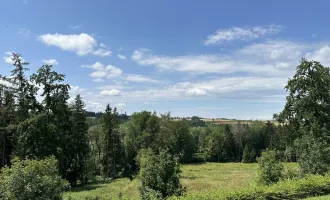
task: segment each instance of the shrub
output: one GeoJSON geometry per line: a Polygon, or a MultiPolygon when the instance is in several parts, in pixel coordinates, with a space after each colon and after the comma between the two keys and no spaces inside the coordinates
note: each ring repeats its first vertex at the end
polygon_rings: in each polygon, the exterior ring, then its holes
{"type": "Polygon", "coordinates": [[[140,193],[141,199],[149,199],[147,200],[156,199],[163,199],[173,195],[182,195],[182,187],[179,181],[180,170],[180,166],[177,157],[170,155],[166,150],[161,150],[159,154],[155,155],[151,150],[145,150],[139,154],[139,161],[141,168],[141,179],[142,183],[140,189],[140,193]]]}
{"type": "Polygon", "coordinates": [[[275,151],[271,150],[267,150],[264,152],[262,152],[262,157],[258,158],[259,170],[259,181],[264,184],[270,184],[278,182],[283,176],[284,175],[283,173],[284,167],[275,151]]]}
{"type": "Polygon", "coordinates": [[[14,159],[13,163],[11,168],[3,168],[0,174],[0,199],[21,200],[32,200],[30,199],[39,200],[58,200],[62,199],[62,193],[69,184],[58,175],[57,162],[54,156],[46,159],[37,161],[38,160],[24,160],[14,159]]]}

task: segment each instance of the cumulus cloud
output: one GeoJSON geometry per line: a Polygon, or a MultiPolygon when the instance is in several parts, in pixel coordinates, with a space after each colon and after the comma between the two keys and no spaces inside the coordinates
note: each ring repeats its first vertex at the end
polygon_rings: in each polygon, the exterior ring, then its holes
{"type": "Polygon", "coordinates": [[[320,48],[306,54],[306,58],[309,59],[313,60],[318,61],[322,64],[326,66],[330,66],[330,46],[328,45],[327,45],[320,47],[320,48]]]}
{"type": "Polygon", "coordinates": [[[119,76],[122,74],[122,70],[112,65],[108,65],[106,66],[99,62],[97,62],[92,65],[83,65],[82,67],[90,68],[96,70],[90,74],[91,77],[96,78],[99,80],[102,78],[107,78],[119,76]]]}
{"type": "Polygon", "coordinates": [[[52,66],[58,65],[58,63],[56,59],[50,59],[46,60],[43,60],[43,64],[44,63],[48,65],[54,65],[52,66]]]}
{"type": "Polygon", "coordinates": [[[236,40],[250,40],[260,38],[261,36],[277,34],[278,33],[282,30],[282,27],[278,25],[267,25],[269,26],[264,26],[244,27],[234,27],[227,29],[220,29],[213,34],[208,36],[204,43],[206,45],[222,44],[228,42],[230,42],[236,40]]]}
{"type": "Polygon", "coordinates": [[[99,50],[94,50],[96,51],[92,52],[92,54],[100,56],[109,56],[113,53],[109,50],[101,49],[97,49],[99,50]]]}
{"type": "Polygon", "coordinates": [[[120,59],[125,60],[126,58],[126,56],[119,54],[116,56],[120,59]]]}
{"type": "MultiPolygon", "coordinates": [[[[102,82],[105,80],[102,78],[115,78],[131,82],[135,82],[144,83],[142,82],[151,83],[159,83],[159,81],[142,75],[132,74],[124,74],[122,70],[112,65],[108,65],[106,66],[99,62],[97,62],[92,65],[84,65],[81,67],[86,68],[90,68],[94,70],[96,70],[89,75],[94,78],[96,78],[92,81],[97,82],[102,82]]],[[[117,81],[119,80],[115,80],[113,81],[117,81]]]]}
{"type": "MultiPolygon", "coordinates": [[[[12,61],[13,55],[12,57],[13,52],[5,52],[5,56],[3,58],[4,61],[9,64],[13,64],[13,59],[12,61]]],[[[21,57],[21,61],[24,62],[25,62],[24,58],[21,57]]]]}
{"type": "Polygon", "coordinates": [[[112,55],[110,50],[102,49],[96,49],[98,43],[97,43],[96,39],[89,35],[85,33],[77,34],[68,34],[68,35],[56,33],[54,34],[48,34],[40,35],[37,39],[48,46],[54,46],[59,48],[65,51],[69,51],[74,52],[78,55],[81,56],[89,54],[91,54],[99,56],[108,56],[112,55]]]}
{"type": "Polygon", "coordinates": [[[121,94],[119,90],[115,89],[110,89],[112,90],[103,90],[99,93],[103,96],[120,96],[121,94]]]}

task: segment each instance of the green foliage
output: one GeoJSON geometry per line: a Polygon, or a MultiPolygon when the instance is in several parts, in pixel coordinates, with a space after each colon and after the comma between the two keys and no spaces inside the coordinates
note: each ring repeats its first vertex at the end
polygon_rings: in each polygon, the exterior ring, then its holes
{"type": "Polygon", "coordinates": [[[3,168],[0,174],[0,199],[9,200],[30,200],[32,199],[41,200],[47,199],[52,200],[62,200],[62,193],[68,185],[59,175],[57,167],[57,160],[53,157],[51,157],[43,160],[20,160],[18,159],[14,160],[11,168],[3,168]]]}
{"type": "Polygon", "coordinates": [[[298,162],[301,168],[302,173],[305,174],[324,174],[330,171],[330,148],[327,142],[323,140],[319,139],[316,139],[312,136],[305,135],[301,139],[296,141],[296,148],[299,156],[298,158],[298,162]]]}
{"type": "Polygon", "coordinates": [[[126,158],[128,162],[128,171],[136,171],[137,167],[135,160],[136,156],[140,149],[145,148],[152,148],[155,150],[160,147],[155,142],[156,136],[159,132],[160,126],[159,122],[159,118],[157,117],[156,113],[152,113],[147,111],[143,111],[138,113],[133,113],[129,122],[127,122],[126,126],[123,130],[124,139],[123,143],[124,143],[126,158]]]}
{"type": "Polygon", "coordinates": [[[252,163],[256,161],[256,157],[257,157],[255,149],[249,145],[246,145],[244,148],[242,158],[242,162],[247,163],[252,163]]]}
{"type": "Polygon", "coordinates": [[[141,166],[141,184],[140,193],[141,199],[153,199],[158,198],[164,199],[170,196],[175,195],[182,195],[182,187],[179,180],[180,172],[180,166],[178,160],[178,158],[171,155],[165,150],[160,150],[159,155],[155,155],[151,150],[145,150],[140,153],[139,162],[141,166]]]}
{"type": "Polygon", "coordinates": [[[293,134],[298,138],[296,142],[296,150],[298,159],[303,173],[323,174],[330,170],[329,147],[328,149],[330,132],[330,122],[329,124],[330,117],[329,113],[330,107],[329,101],[330,97],[330,69],[322,65],[316,61],[307,61],[306,59],[302,59],[296,70],[296,74],[288,82],[286,88],[289,93],[285,106],[282,112],[273,116],[280,122],[289,122],[293,129],[293,134]]]}
{"type": "Polygon", "coordinates": [[[15,154],[21,158],[25,158],[32,159],[39,158],[41,159],[53,155],[58,155],[57,149],[59,143],[59,139],[57,135],[58,133],[58,127],[53,123],[49,119],[48,115],[45,113],[41,113],[30,118],[19,124],[17,128],[16,137],[16,141],[17,141],[15,150],[15,154]]]}
{"type": "Polygon", "coordinates": [[[200,117],[194,116],[192,118],[191,116],[190,122],[190,126],[193,127],[205,127],[206,125],[204,121],[202,121],[200,117]]]}
{"type": "Polygon", "coordinates": [[[262,156],[258,158],[259,168],[259,181],[264,184],[272,184],[277,182],[282,179],[284,175],[283,173],[284,167],[279,157],[274,150],[267,150],[264,152],[262,152],[262,156]]]}
{"type": "Polygon", "coordinates": [[[104,142],[102,146],[103,153],[102,162],[102,175],[106,178],[110,177],[114,178],[118,176],[118,172],[124,167],[124,150],[123,150],[118,128],[119,128],[119,123],[118,114],[115,107],[112,112],[112,110],[109,103],[106,108],[105,112],[102,117],[102,129],[104,132],[104,138],[102,138],[104,142]]]}
{"type": "Polygon", "coordinates": [[[72,125],[71,128],[71,134],[67,137],[70,145],[65,149],[67,149],[67,153],[66,157],[70,167],[68,168],[66,176],[72,185],[76,185],[77,179],[83,184],[87,183],[87,163],[89,150],[88,139],[87,133],[88,129],[86,122],[86,112],[84,109],[85,105],[80,95],[77,95],[74,100],[74,101],[70,107],[71,112],[70,121],[72,125]]]}

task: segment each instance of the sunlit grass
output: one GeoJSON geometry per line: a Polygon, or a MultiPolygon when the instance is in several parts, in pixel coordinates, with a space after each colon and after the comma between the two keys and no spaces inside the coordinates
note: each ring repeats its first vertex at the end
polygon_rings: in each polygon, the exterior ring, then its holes
{"type": "MultiPolygon", "coordinates": [[[[181,183],[185,187],[188,194],[206,192],[211,192],[215,190],[226,190],[247,187],[256,184],[258,164],[230,163],[207,163],[203,164],[194,164],[182,165],[181,183]]],[[[70,192],[64,193],[64,199],[66,199],[70,196],[74,199],[79,199],[92,198],[97,196],[105,199],[118,198],[120,192],[123,198],[128,199],[139,199],[139,194],[138,189],[140,182],[139,178],[131,181],[127,178],[121,178],[123,179],[118,179],[110,183],[89,185],[85,187],[76,189],[70,192]]],[[[294,163],[289,163],[285,165],[291,168],[298,166],[294,163]]]]}

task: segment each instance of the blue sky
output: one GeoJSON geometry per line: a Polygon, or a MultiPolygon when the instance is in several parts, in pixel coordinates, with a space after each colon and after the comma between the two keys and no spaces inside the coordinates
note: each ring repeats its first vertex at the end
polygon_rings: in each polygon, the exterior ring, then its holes
{"type": "Polygon", "coordinates": [[[130,113],[143,110],[155,111],[162,113],[169,111],[175,116],[224,117],[242,119],[270,119],[273,113],[278,112],[283,108],[286,93],[283,88],[302,57],[319,61],[328,67],[330,63],[330,24],[328,11],[330,1],[281,1],[229,1],[211,0],[205,1],[171,0],[163,1],[145,0],[137,1],[101,0],[87,1],[69,0],[1,0],[0,5],[0,59],[0,74],[6,75],[11,68],[9,51],[21,53],[24,59],[30,63],[31,71],[35,71],[43,64],[53,64],[56,71],[66,74],[66,82],[72,86],[70,93],[73,96],[79,93],[83,96],[88,110],[102,111],[108,103],[130,113]]]}

